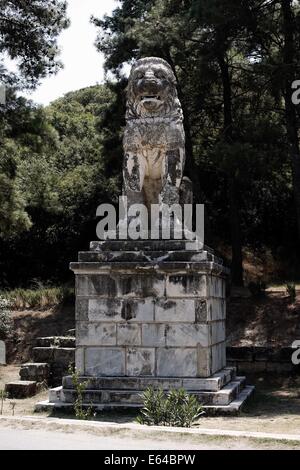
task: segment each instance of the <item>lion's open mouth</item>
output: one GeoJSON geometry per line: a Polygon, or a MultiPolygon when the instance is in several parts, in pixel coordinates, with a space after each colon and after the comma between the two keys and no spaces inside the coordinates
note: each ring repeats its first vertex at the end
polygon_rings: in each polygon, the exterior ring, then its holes
{"type": "Polygon", "coordinates": [[[159,95],[145,95],[141,97],[141,101],[161,101],[161,99],[159,95]]]}

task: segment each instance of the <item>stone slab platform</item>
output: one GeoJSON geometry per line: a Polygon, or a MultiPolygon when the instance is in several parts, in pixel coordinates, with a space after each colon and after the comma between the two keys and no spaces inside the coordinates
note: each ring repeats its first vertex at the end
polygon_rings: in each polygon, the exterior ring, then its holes
{"type": "MultiPolygon", "coordinates": [[[[147,388],[152,387],[156,389],[161,389],[165,391],[182,388],[188,391],[200,391],[217,392],[231,382],[236,380],[236,368],[228,367],[208,378],[173,378],[167,377],[163,378],[141,377],[80,377],[78,381],[87,383],[87,389],[92,390],[144,390],[147,388]]],[[[70,375],[63,378],[63,388],[69,390],[74,388],[70,375]]]]}
{"type": "MultiPolygon", "coordinates": [[[[151,387],[157,389],[161,389],[167,392],[172,389],[184,388],[188,393],[192,394],[198,398],[199,403],[203,404],[209,414],[213,414],[227,412],[238,412],[252,393],[254,388],[245,387],[245,377],[236,377],[236,372],[234,368],[226,368],[207,379],[201,378],[160,378],[138,377],[133,378],[125,377],[80,377],[80,381],[86,383],[86,388],[83,393],[83,402],[88,406],[93,406],[96,410],[107,409],[115,409],[138,408],[142,407],[142,395],[146,388],[151,387]]],[[[77,397],[71,377],[69,376],[63,378],[63,386],[49,390],[49,401],[38,404],[36,409],[71,408],[77,397]]]]}
{"type": "MultiPolygon", "coordinates": [[[[97,390],[92,390],[88,388],[83,392],[83,401],[95,405],[119,403],[138,405],[142,404],[142,396],[143,390],[121,390],[117,389],[97,390]]],[[[244,387],[245,381],[245,377],[237,377],[234,382],[233,380],[221,390],[216,392],[206,391],[188,391],[188,393],[192,394],[198,398],[199,403],[209,405],[229,405],[239,394],[244,387]]],[[[63,400],[68,403],[74,403],[77,398],[77,392],[73,389],[67,389],[63,388],[62,395],[63,400]]]]}
{"type": "MultiPolygon", "coordinates": [[[[203,405],[207,416],[223,416],[238,415],[251,397],[253,395],[255,387],[250,386],[246,386],[229,405],[203,405]]],[[[58,399],[52,402],[49,400],[39,402],[35,406],[35,412],[43,412],[45,411],[50,412],[56,410],[64,410],[69,411],[73,410],[73,403],[66,403],[58,399]]],[[[109,403],[111,404],[99,404],[93,406],[96,411],[103,411],[126,410],[143,408],[141,404],[109,403]]],[[[58,397],[62,391],[62,387],[56,388],[56,396],[58,397]]],[[[92,405],[89,403],[84,403],[82,407],[88,408],[92,405]]]]}

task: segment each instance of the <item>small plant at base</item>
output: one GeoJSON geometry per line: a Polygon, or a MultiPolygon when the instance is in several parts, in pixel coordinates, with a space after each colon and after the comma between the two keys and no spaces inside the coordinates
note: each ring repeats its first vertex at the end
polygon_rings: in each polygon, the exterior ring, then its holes
{"type": "Polygon", "coordinates": [[[138,424],[184,427],[192,427],[198,418],[204,414],[203,407],[199,403],[196,397],[189,394],[183,389],[170,391],[167,395],[161,390],[156,391],[149,387],[142,396],[143,398],[144,407],[137,419],[138,424]]]}
{"type": "Polygon", "coordinates": [[[80,380],[79,373],[71,365],[69,368],[69,373],[71,376],[73,385],[75,389],[76,393],[76,399],[74,403],[74,410],[76,418],[82,420],[87,420],[91,418],[93,414],[93,410],[91,406],[84,410],[83,403],[83,393],[86,389],[88,385],[88,382],[81,382],[80,380]]]}
{"type": "Polygon", "coordinates": [[[153,388],[149,388],[145,390],[142,396],[144,406],[141,412],[141,415],[137,417],[137,421],[139,424],[154,425],[166,425],[166,398],[163,390],[154,390],[153,388]]]}
{"type": "Polygon", "coordinates": [[[0,400],[1,404],[0,409],[0,415],[4,414],[3,413],[3,408],[4,402],[8,396],[8,394],[4,391],[6,390],[0,390],[0,400]]]}
{"type": "Polygon", "coordinates": [[[286,287],[286,292],[289,297],[291,303],[295,303],[296,299],[296,287],[295,283],[288,283],[286,287]]]}
{"type": "Polygon", "coordinates": [[[10,406],[12,410],[12,416],[16,415],[15,414],[15,408],[17,403],[15,402],[10,402],[10,406]]]}

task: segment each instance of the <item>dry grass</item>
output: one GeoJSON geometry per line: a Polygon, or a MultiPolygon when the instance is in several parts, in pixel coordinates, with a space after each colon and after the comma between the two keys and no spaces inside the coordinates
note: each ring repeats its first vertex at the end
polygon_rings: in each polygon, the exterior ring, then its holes
{"type": "Polygon", "coordinates": [[[38,309],[47,309],[64,303],[71,302],[74,298],[74,289],[66,286],[60,287],[44,287],[33,289],[25,289],[19,288],[9,291],[4,291],[0,292],[0,295],[9,301],[13,310],[38,309]]]}

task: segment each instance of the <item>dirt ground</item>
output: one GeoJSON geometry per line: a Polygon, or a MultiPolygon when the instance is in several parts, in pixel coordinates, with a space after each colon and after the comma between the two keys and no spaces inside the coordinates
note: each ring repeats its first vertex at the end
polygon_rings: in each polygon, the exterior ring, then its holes
{"type": "Polygon", "coordinates": [[[62,336],[66,334],[68,330],[75,328],[75,315],[74,306],[59,306],[43,310],[34,310],[12,311],[13,329],[13,336],[6,342],[7,346],[7,362],[16,364],[30,361],[32,358],[32,349],[35,344],[36,337],[58,336],[62,336]]]}
{"type": "MultiPolygon", "coordinates": [[[[283,380],[281,384],[266,380],[257,380],[256,384],[256,392],[254,397],[249,403],[240,416],[236,417],[205,417],[201,419],[197,425],[199,427],[217,429],[236,430],[244,431],[246,430],[260,432],[273,433],[300,434],[300,378],[296,379],[289,379],[283,380]]],[[[39,401],[47,399],[47,390],[34,397],[22,400],[13,400],[16,402],[15,413],[16,416],[29,416],[34,414],[34,405],[39,401]]],[[[100,412],[95,420],[106,422],[113,422],[128,423],[133,422],[136,416],[134,412],[129,414],[124,412],[100,412]]],[[[4,383],[18,379],[19,366],[0,366],[0,389],[4,389],[4,383]]],[[[11,400],[7,399],[4,403],[3,415],[8,416],[13,415],[10,404],[11,400]]],[[[55,415],[67,418],[73,418],[69,415],[60,413],[55,415]]],[[[46,413],[39,414],[39,416],[51,416],[46,413]]]]}
{"type": "Polygon", "coordinates": [[[252,346],[275,347],[290,347],[295,340],[300,338],[300,294],[295,304],[291,304],[288,298],[284,292],[269,292],[264,296],[260,298],[247,297],[249,298],[235,297],[229,299],[227,307],[227,333],[228,345],[233,346],[252,346]]]}

